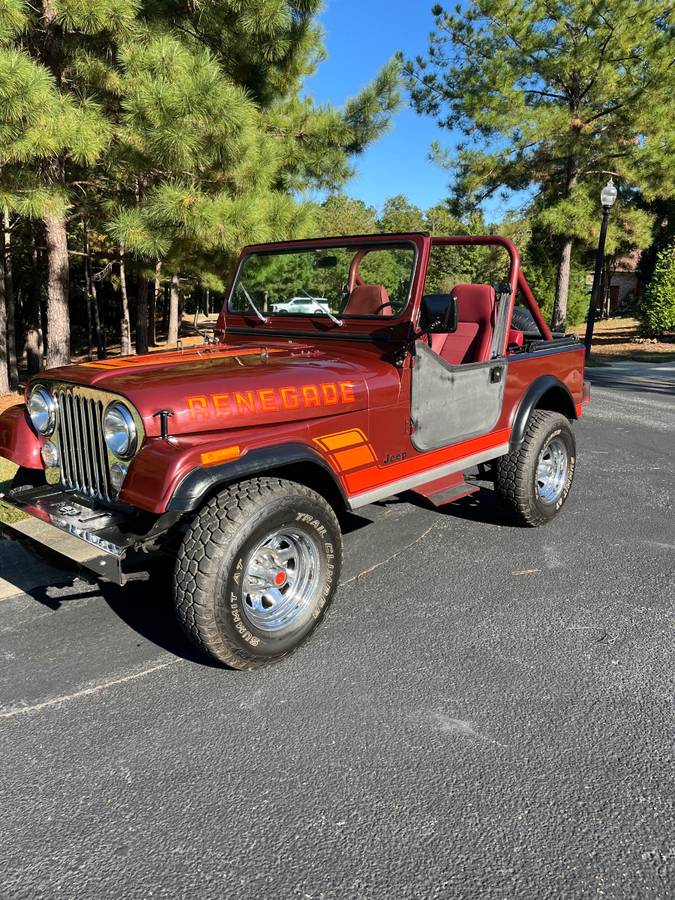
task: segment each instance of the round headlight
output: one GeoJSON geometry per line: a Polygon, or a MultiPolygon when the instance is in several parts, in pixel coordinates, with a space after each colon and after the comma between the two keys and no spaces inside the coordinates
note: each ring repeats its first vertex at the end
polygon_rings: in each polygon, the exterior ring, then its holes
{"type": "Polygon", "coordinates": [[[33,425],[38,432],[43,435],[49,435],[53,433],[56,423],[57,405],[51,393],[44,386],[35,386],[28,399],[27,407],[33,425]]]}
{"type": "Polygon", "coordinates": [[[133,417],[127,408],[122,403],[115,401],[107,407],[103,420],[103,433],[108,448],[115,457],[124,459],[132,457],[136,451],[137,441],[137,430],[133,417]]]}

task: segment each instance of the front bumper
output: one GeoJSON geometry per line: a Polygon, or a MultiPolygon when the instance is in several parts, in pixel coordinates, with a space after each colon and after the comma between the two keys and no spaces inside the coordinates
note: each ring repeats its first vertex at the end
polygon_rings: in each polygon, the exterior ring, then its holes
{"type": "Polygon", "coordinates": [[[175,515],[139,518],[119,511],[91,504],[73,491],[64,489],[60,486],[46,485],[36,488],[18,488],[0,496],[3,502],[26,514],[27,518],[0,527],[9,536],[35,542],[63,556],[120,586],[126,583],[129,569],[136,563],[139,555],[159,550],[159,540],[177,519],[175,515]]]}

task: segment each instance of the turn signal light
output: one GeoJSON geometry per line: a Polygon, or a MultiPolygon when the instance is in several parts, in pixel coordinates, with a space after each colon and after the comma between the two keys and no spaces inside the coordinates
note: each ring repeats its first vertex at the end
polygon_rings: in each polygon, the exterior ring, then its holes
{"type": "Polygon", "coordinates": [[[234,460],[240,457],[241,451],[239,446],[233,446],[213,451],[202,453],[200,459],[202,465],[212,465],[234,460]]]}

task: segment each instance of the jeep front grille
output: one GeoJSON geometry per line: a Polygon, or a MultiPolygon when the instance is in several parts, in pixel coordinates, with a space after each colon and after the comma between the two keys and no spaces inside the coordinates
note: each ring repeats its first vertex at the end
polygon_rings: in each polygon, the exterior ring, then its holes
{"type": "Polygon", "coordinates": [[[98,392],[76,387],[58,385],[53,392],[58,406],[56,436],[60,452],[61,480],[64,485],[91,497],[110,501],[112,497],[109,470],[109,458],[103,435],[102,423],[105,404],[98,392]]]}

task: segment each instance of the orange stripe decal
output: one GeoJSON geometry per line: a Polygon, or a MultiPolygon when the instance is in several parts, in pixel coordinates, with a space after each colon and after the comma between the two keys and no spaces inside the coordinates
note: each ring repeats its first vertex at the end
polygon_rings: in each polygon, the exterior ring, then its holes
{"type": "Polygon", "coordinates": [[[355,469],[361,466],[370,465],[375,461],[375,457],[372,451],[368,445],[358,447],[341,451],[335,454],[334,458],[339,467],[343,472],[355,469]]]}
{"type": "Polygon", "coordinates": [[[350,429],[345,431],[322,436],[314,439],[314,443],[326,453],[330,454],[330,461],[334,468],[341,472],[349,471],[364,466],[370,466],[375,462],[376,457],[364,432],[359,429],[350,429]]]}
{"type": "Polygon", "coordinates": [[[351,429],[346,431],[323,436],[315,439],[315,442],[324,450],[331,452],[344,448],[366,443],[367,439],[364,433],[359,429],[351,429]]]}
{"type": "Polygon", "coordinates": [[[450,462],[454,462],[508,442],[511,430],[507,428],[448,447],[418,455],[402,462],[385,467],[371,466],[346,476],[345,480],[350,494],[356,494],[394,482],[409,476],[418,474],[450,462]]]}

